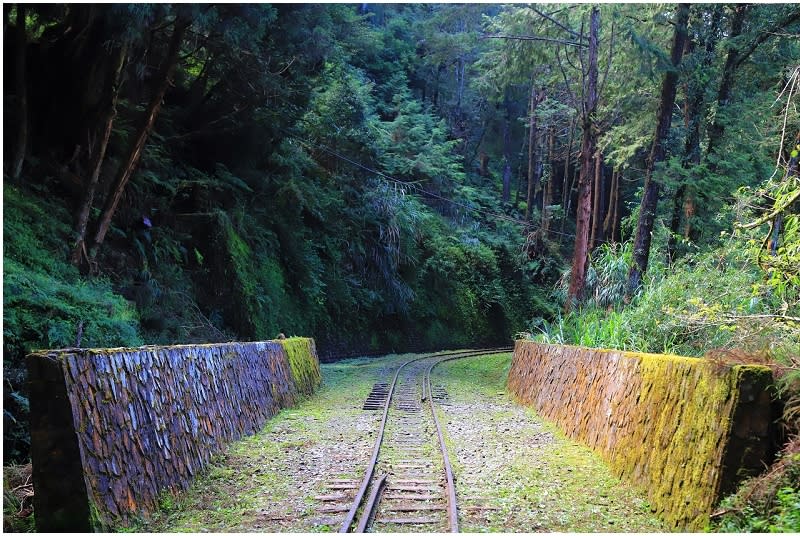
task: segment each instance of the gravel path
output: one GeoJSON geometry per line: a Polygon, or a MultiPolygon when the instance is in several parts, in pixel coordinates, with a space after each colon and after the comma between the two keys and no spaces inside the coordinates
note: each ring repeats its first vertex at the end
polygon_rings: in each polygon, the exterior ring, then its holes
{"type": "MultiPolygon", "coordinates": [[[[651,513],[642,495],[617,480],[593,452],[562,437],[556,429],[541,421],[533,412],[512,402],[503,389],[511,354],[485,358],[469,358],[440,365],[434,372],[435,389],[443,389],[450,405],[441,406],[439,416],[446,422],[447,436],[455,472],[462,532],[574,531],[641,532],[666,530],[651,513]]],[[[375,382],[390,380],[393,368],[412,356],[406,355],[368,359],[364,358],[323,365],[323,386],[314,397],[276,415],[260,433],[237,442],[213,460],[206,472],[185,493],[163,495],[162,510],[133,529],[154,532],[335,532],[344,514],[339,506],[354,494],[370,455],[381,412],[360,409],[375,382]]]]}

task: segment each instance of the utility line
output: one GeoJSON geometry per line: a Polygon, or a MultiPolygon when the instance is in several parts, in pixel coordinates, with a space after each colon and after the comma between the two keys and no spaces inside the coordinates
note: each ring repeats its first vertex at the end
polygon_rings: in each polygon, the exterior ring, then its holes
{"type": "MultiPolygon", "coordinates": [[[[316,148],[352,165],[370,173],[374,174],[389,182],[410,188],[425,196],[440,200],[461,208],[468,211],[480,213],[484,215],[493,217],[517,224],[526,229],[533,229],[533,223],[522,220],[500,213],[483,209],[479,207],[470,206],[435,193],[426,190],[416,184],[409,182],[400,180],[378,170],[372,168],[348,157],[322,144],[309,141],[282,128],[281,129],[284,133],[294,139],[310,148],[316,148]]],[[[565,233],[554,230],[548,230],[547,233],[575,238],[574,234],[565,233]]]]}

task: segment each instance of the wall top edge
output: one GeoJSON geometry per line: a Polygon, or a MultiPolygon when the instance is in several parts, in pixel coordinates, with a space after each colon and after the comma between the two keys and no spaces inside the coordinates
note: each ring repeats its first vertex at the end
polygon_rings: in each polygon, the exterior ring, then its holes
{"type": "MultiPolygon", "coordinates": [[[[717,362],[701,357],[682,356],[671,354],[661,354],[604,348],[589,347],[563,344],[554,344],[542,343],[530,340],[519,340],[520,345],[528,345],[552,348],[567,348],[575,350],[614,355],[627,358],[641,358],[675,362],[690,363],[696,363],[700,362],[712,365],[717,364],[717,362]]],[[[753,363],[752,364],[730,363],[731,364],[722,363],[722,365],[727,366],[735,370],[767,372],[771,372],[771,368],[765,365],[753,363]]]]}
{"type": "Polygon", "coordinates": [[[27,357],[59,357],[63,355],[102,355],[118,353],[170,350],[191,349],[209,349],[251,345],[279,344],[284,341],[291,340],[313,340],[312,338],[304,337],[289,337],[285,339],[278,339],[258,341],[232,341],[220,343],[183,344],[171,345],[146,345],[135,347],[84,348],[75,348],[43,349],[30,352],[27,357]]]}

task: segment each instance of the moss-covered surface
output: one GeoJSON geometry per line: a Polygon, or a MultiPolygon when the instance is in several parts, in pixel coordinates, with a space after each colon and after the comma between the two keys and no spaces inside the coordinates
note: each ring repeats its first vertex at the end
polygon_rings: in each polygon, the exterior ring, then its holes
{"type": "MultiPolygon", "coordinates": [[[[651,514],[642,496],[615,478],[599,458],[588,449],[565,439],[535,416],[531,410],[514,404],[503,388],[511,356],[507,354],[487,360],[473,359],[442,364],[435,372],[437,379],[453,370],[457,373],[446,385],[454,403],[439,414],[448,420],[448,441],[452,449],[467,449],[478,456],[472,459],[454,456],[463,531],[498,531],[565,530],[651,531],[665,530],[651,514]],[[480,468],[492,474],[482,485],[470,484],[471,475],[480,468]],[[500,510],[469,510],[483,504],[500,510]]],[[[325,492],[325,483],[338,478],[359,479],[372,448],[380,413],[360,409],[374,382],[389,379],[392,369],[410,356],[389,356],[380,358],[349,360],[320,366],[324,382],[314,396],[274,416],[260,433],[234,444],[215,459],[187,493],[164,496],[161,511],[135,529],[148,531],[325,532],[338,530],[338,517],[318,513],[321,503],[313,498],[325,492]]]]}
{"type": "Polygon", "coordinates": [[[310,395],[319,385],[321,381],[321,375],[314,340],[309,338],[291,337],[293,338],[283,339],[278,341],[283,347],[286,353],[293,378],[299,392],[305,395],[310,395]]]}
{"type": "Polygon", "coordinates": [[[747,441],[738,447],[739,455],[726,458],[729,472],[751,462],[754,450],[765,444],[769,419],[769,396],[765,390],[765,377],[770,371],[764,367],[721,367],[710,361],[684,357],[611,351],[573,347],[518,343],[509,379],[509,387],[516,397],[556,423],[568,436],[592,447],[607,460],[617,475],[645,489],[653,507],[673,528],[699,530],[707,525],[711,509],[719,494],[721,483],[730,479],[723,464],[725,453],[735,454],[731,449],[732,426],[745,426],[736,434],[747,441]],[[740,391],[747,393],[746,400],[739,401],[740,391]],[[738,410],[738,423],[731,419],[738,410]],[[755,421],[763,421],[760,429],[755,421]]]}

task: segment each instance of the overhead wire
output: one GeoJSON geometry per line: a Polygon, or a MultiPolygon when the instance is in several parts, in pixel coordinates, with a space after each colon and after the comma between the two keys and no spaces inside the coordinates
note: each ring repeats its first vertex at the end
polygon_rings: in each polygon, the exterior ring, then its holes
{"type": "MultiPolygon", "coordinates": [[[[403,187],[412,189],[425,196],[445,202],[471,212],[475,212],[522,226],[526,230],[541,229],[541,226],[535,227],[532,222],[518,219],[508,215],[474,206],[470,206],[425,189],[412,182],[400,180],[348,157],[322,144],[310,141],[286,128],[278,126],[277,129],[288,136],[305,145],[315,147],[339,159],[363,170],[378,176],[387,181],[403,187]]],[[[546,233],[572,238],[576,238],[574,234],[548,229],[546,233]]],[[[288,105],[292,105],[278,94],[272,97],[288,105]]],[[[296,121],[304,121],[303,117],[296,117],[296,121]]]]}
{"type": "MultiPolygon", "coordinates": [[[[280,128],[284,133],[307,147],[316,148],[332,156],[370,173],[378,176],[389,182],[411,189],[427,197],[433,198],[450,204],[471,212],[475,212],[520,225],[525,229],[531,229],[535,228],[532,222],[521,220],[505,214],[466,204],[427,190],[414,183],[398,179],[378,170],[372,168],[358,161],[348,157],[331,148],[317,142],[312,142],[285,129],[280,128]]],[[[548,233],[574,238],[574,234],[566,233],[550,229],[548,233]]]]}

